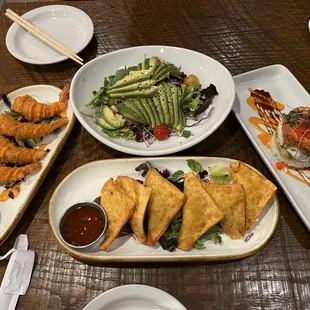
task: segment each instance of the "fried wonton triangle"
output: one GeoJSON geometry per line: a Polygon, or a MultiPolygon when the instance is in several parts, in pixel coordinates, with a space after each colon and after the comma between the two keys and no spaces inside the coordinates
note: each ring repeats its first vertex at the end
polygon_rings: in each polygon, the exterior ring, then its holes
{"type": "Polygon", "coordinates": [[[231,164],[230,167],[234,183],[243,185],[245,193],[246,199],[246,230],[249,230],[253,225],[263,210],[276,192],[277,187],[263,176],[249,167],[245,164],[239,161],[238,161],[231,164]]]}
{"type": "Polygon", "coordinates": [[[208,183],[202,182],[203,187],[208,193],[217,205],[224,215],[224,218],[220,222],[221,226],[226,234],[232,239],[240,238],[244,235],[245,229],[245,193],[242,185],[238,184],[222,184],[208,183]]]}
{"type": "Polygon", "coordinates": [[[126,176],[118,176],[116,180],[116,184],[129,196],[134,200],[136,206],[134,211],[130,219],[130,225],[136,237],[141,243],[145,243],[147,238],[146,239],[146,234],[143,227],[144,219],[147,207],[148,202],[152,191],[151,189],[144,186],[134,179],[126,176]]]}
{"type": "Polygon", "coordinates": [[[114,180],[111,177],[103,186],[101,191],[101,195],[100,204],[104,209],[107,215],[108,224],[106,232],[104,241],[100,244],[100,250],[106,250],[111,244],[118,236],[121,229],[126,223],[132,214],[135,207],[135,203],[131,197],[130,197],[117,186],[114,180]]]}
{"type": "Polygon", "coordinates": [[[189,250],[196,241],[205,233],[222,219],[223,215],[211,197],[206,191],[199,180],[194,173],[187,173],[185,176],[184,187],[184,191],[187,200],[183,208],[182,217],[182,224],[178,239],[178,247],[183,250],[189,250]]]}
{"type": "Polygon", "coordinates": [[[162,235],[167,229],[169,225],[172,220],[176,215],[183,205],[185,200],[185,195],[171,183],[161,176],[155,169],[151,169],[147,174],[145,180],[145,185],[152,190],[148,205],[148,238],[147,243],[152,246],[156,244],[156,243],[162,235]]]}

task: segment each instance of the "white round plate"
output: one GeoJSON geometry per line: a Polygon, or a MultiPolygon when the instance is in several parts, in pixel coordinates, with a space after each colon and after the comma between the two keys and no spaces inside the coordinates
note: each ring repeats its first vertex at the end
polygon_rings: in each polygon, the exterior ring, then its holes
{"type": "MultiPolygon", "coordinates": [[[[92,21],[86,13],[77,8],[65,5],[51,5],[38,8],[25,13],[22,17],[52,38],[77,54],[86,47],[92,38],[94,30],[92,21]]],[[[40,65],[58,63],[69,58],[60,53],[36,37],[16,23],[13,23],[9,29],[6,36],[6,45],[9,51],[13,56],[22,61],[27,63],[40,65]]]]}
{"type": "MultiPolygon", "coordinates": [[[[164,46],[142,46],[119,50],[99,57],[89,62],[79,69],[72,81],[70,92],[70,96],[75,114],[85,129],[98,140],[112,148],[125,153],[143,156],[155,156],[175,153],[193,146],[206,138],[214,132],[224,121],[231,111],[235,96],[235,85],[231,75],[225,67],[215,60],[203,54],[190,50],[176,47],[164,46]],[[136,65],[146,57],[157,56],[180,67],[185,74],[193,74],[197,75],[204,89],[211,83],[215,85],[218,91],[219,95],[215,96],[213,103],[214,109],[211,117],[195,127],[188,128],[193,134],[190,138],[178,137],[170,137],[164,141],[155,141],[149,148],[145,144],[118,138],[110,138],[103,134],[99,126],[94,123],[94,119],[85,115],[80,112],[80,107],[87,104],[93,96],[93,91],[98,90],[103,84],[104,78],[114,74],[120,67],[136,65]]],[[[206,113],[211,109],[209,108],[206,113]]]]}
{"type": "Polygon", "coordinates": [[[179,301],[169,294],[163,291],[156,288],[144,285],[124,285],[110,290],[100,295],[90,302],[83,310],[187,310],[179,301]]]}

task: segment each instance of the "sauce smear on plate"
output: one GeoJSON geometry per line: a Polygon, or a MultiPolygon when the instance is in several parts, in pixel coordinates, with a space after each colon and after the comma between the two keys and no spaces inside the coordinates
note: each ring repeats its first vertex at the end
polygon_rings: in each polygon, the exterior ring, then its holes
{"type": "Polygon", "coordinates": [[[89,204],[85,204],[85,205],[72,209],[66,213],[62,220],[60,227],[60,232],[66,242],[72,245],[77,246],[82,246],[87,245],[95,241],[101,234],[104,228],[105,224],[105,220],[100,210],[93,206],[89,204]]]}
{"type": "Polygon", "coordinates": [[[11,187],[4,190],[0,193],[0,202],[4,202],[11,198],[12,199],[17,198],[19,196],[20,192],[21,182],[18,182],[11,187]]]}

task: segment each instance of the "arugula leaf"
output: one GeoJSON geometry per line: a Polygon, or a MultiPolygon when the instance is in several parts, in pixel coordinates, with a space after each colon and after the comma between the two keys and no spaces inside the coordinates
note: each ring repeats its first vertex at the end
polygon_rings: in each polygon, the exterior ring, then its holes
{"type": "Polygon", "coordinates": [[[135,134],[128,128],[123,128],[112,130],[107,130],[109,129],[102,128],[102,131],[110,137],[112,138],[117,137],[122,137],[126,139],[127,140],[134,140],[135,138],[135,134]]]}
{"type": "Polygon", "coordinates": [[[177,170],[177,171],[172,174],[172,175],[167,178],[167,180],[174,182],[179,182],[184,179],[185,175],[183,171],[181,170],[177,170]]]}
{"type": "Polygon", "coordinates": [[[187,159],[187,164],[191,170],[198,174],[199,173],[203,171],[204,170],[202,166],[199,162],[195,160],[189,159],[188,161],[187,159]]]}
{"type": "Polygon", "coordinates": [[[205,245],[198,242],[197,242],[191,247],[198,250],[202,250],[205,249],[205,245]]]}
{"type": "Polygon", "coordinates": [[[109,100],[109,98],[107,92],[108,88],[107,83],[107,79],[105,79],[104,86],[100,88],[98,92],[96,94],[87,105],[89,107],[94,107],[94,108],[102,105],[103,104],[108,104],[109,100]]]}
{"type": "Polygon", "coordinates": [[[210,240],[213,241],[214,244],[221,244],[222,242],[222,237],[219,235],[220,229],[218,225],[215,225],[203,235],[199,238],[200,241],[204,239],[210,240]]]}
{"type": "Polygon", "coordinates": [[[175,237],[177,240],[179,232],[181,228],[182,222],[181,216],[181,212],[178,212],[178,213],[171,222],[168,228],[164,234],[163,235],[166,240],[174,239],[175,237]]]}
{"type": "Polygon", "coordinates": [[[188,138],[192,135],[191,131],[187,130],[183,130],[182,134],[181,135],[186,138],[188,138]]]}
{"type": "Polygon", "coordinates": [[[118,81],[124,78],[129,73],[127,69],[125,68],[121,69],[120,68],[117,72],[116,70],[115,76],[111,76],[109,77],[110,83],[110,87],[112,86],[118,81]]]}

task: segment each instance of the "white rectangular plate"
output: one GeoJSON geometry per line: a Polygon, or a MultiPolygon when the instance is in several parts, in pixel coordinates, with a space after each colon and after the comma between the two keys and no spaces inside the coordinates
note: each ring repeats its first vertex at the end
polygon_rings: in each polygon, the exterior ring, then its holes
{"type": "Polygon", "coordinates": [[[72,205],[78,202],[85,201],[92,201],[99,196],[103,184],[111,177],[115,178],[119,175],[126,175],[136,179],[141,179],[138,172],[135,171],[135,167],[147,160],[155,167],[161,170],[166,168],[173,172],[177,170],[182,170],[186,173],[191,171],[186,163],[186,159],[195,159],[199,161],[205,169],[214,164],[223,164],[228,166],[235,161],[231,159],[208,157],[174,157],[169,158],[147,158],[106,160],[93,162],[85,165],[75,170],[64,179],[55,191],[50,201],[49,210],[49,223],[54,236],[62,249],[75,258],[82,261],[89,262],[114,262],[125,261],[130,262],[171,261],[216,261],[242,258],[254,254],[265,246],[269,241],[273,235],[276,229],[279,217],[279,204],[275,196],[264,211],[258,222],[254,226],[244,237],[253,232],[252,238],[247,242],[243,239],[231,240],[226,234],[222,233],[223,245],[216,245],[209,241],[205,241],[205,250],[199,250],[193,249],[186,252],[178,249],[174,252],[164,251],[158,243],[155,247],[151,247],[141,244],[132,237],[126,236],[121,237],[114,241],[108,251],[98,251],[98,244],[94,245],[92,248],[78,251],[71,248],[64,244],[60,237],[59,228],[60,219],[63,213],[72,205]]]}
{"type": "Polygon", "coordinates": [[[250,95],[248,89],[262,89],[270,93],[270,94],[275,101],[282,103],[285,107],[284,113],[288,113],[291,109],[302,106],[310,106],[310,97],[308,93],[288,69],[281,65],[274,65],[248,72],[234,77],[237,95],[233,108],[233,112],[247,135],[261,157],[271,172],[282,188],[282,189],[309,230],[310,230],[310,210],[309,206],[310,192],[310,180],[308,185],[301,182],[288,175],[283,171],[276,169],[275,165],[278,160],[260,141],[257,137],[259,132],[249,123],[249,117],[259,117],[250,107],[247,103],[247,99],[250,95]]]}
{"type": "MultiPolygon", "coordinates": [[[[14,199],[10,199],[5,202],[0,202],[0,243],[1,245],[13,230],[21,218],[28,206],[40,185],[44,179],[68,137],[73,127],[75,118],[71,107],[70,102],[68,102],[67,115],[69,119],[69,123],[61,129],[60,133],[56,135],[51,134],[43,138],[40,144],[48,144],[47,148],[51,150],[50,151],[42,162],[42,169],[37,173],[26,177],[24,182],[22,183],[19,196],[14,199]]],[[[8,99],[13,102],[15,97],[27,94],[31,95],[37,100],[44,103],[49,102],[54,102],[59,100],[60,89],[56,87],[48,85],[35,85],[16,90],[8,95],[8,99]]],[[[1,99],[0,104],[0,113],[2,113],[9,110],[1,99]]],[[[4,191],[4,186],[0,184],[0,192],[4,191]]]]}

